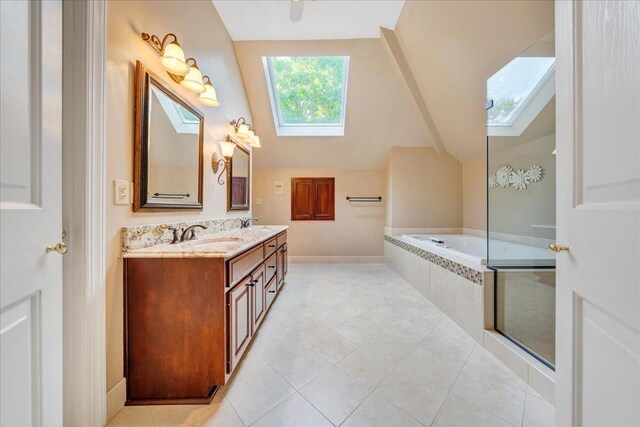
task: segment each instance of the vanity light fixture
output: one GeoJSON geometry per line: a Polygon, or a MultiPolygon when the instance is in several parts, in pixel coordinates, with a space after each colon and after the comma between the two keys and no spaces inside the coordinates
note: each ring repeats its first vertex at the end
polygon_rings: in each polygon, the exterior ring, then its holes
{"type": "Polygon", "coordinates": [[[218,101],[216,92],[208,76],[205,76],[203,80],[204,80],[204,85],[205,91],[201,94],[199,98],[200,102],[206,105],[216,107],[220,105],[218,101]]]}
{"type": "Polygon", "coordinates": [[[169,75],[175,82],[188,89],[196,93],[201,94],[199,99],[204,105],[216,107],[220,105],[214,88],[208,75],[203,76],[199,68],[195,59],[191,57],[185,59],[185,54],[178,42],[176,35],[172,33],[166,34],[162,40],[157,36],[146,33],[141,34],[142,39],[151,45],[161,57],[161,63],[169,75]]]}
{"type": "Polygon", "coordinates": [[[247,123],[245,117],[241,117],[231,121],[230,125],[234,127],[235,135],[244,142],[246,142],[250,147],[257,148],[261,148],[260,140],[251,124],[247,123]]]}
{"type": "Polygon", "coordinates": [[[224,185],[225,182],[222,177],[225,171],[228,178],[230,171],[230,161],[233,155],[234,150],[237,144],[233,142],[229,136],[227,136],[227,140],[219,142],[221,149],[223,158],[219,159],[215,151],[212,155],[211,163],[214,174],[217,174],[220,169],[220,173],[217,180],[219,185],[224,185]]]}

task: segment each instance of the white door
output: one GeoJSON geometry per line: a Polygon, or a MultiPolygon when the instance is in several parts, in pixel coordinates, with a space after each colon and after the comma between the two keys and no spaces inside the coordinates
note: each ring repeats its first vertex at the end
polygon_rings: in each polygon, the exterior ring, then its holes
{"type": "Polygon", "coordinates": [[[569,251],[557,254],[557,385],[556,404],[557,424],[561,426],[640,426],[640,1],[610,1],[556,2],[557,168],[557,244],[570,246],[569,251]]]}
{"type": "Polygon", "coordinates": [[[45,248],[61,242],[61,111],[62,5],[60,1],[10,1],[0,0],[0,233],[1,237],[0,256],[0,418],[1,426],[62,425],[62,255],[55,251],[47,253],[45,248]]]}

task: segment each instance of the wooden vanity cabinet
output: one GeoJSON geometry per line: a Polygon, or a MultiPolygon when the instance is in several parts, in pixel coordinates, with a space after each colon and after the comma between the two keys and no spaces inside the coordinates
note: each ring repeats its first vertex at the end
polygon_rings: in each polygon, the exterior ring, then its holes
{"type": "Polygon", "coordinates": [[[211,401],[218,387],[225,384],[250,344],[252,338],[263,321],[283,282],[287,267],[286,252],[286,232],[259,244],[230,259],[218,258],[124,258],[124,368],[127,381],[127,405],[172,404],[205,404],[211,401]],[[269,248],[274,243],[279,247],[269,248]]]}

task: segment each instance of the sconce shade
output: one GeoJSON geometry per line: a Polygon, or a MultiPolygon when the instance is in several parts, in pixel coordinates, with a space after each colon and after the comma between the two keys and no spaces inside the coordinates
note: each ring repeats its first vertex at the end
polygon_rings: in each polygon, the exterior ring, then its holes
{"type": "Polygon", "coordinates": [[[185,76],[189,71],[189,66],[186,64],[184,52],[177,42],[172,42],[166,46],[161,62],[164,68],[169,72],[176,75],[185,76]]]}
{"type": "Polygon", "coordinates": [[[232,142],[224,141],[220,141],[220,145],[222,153],[222,154],[225,158],[229,158],[232,157],[235,148],[235,144],[232,142]]]}
{"type": "Polygon", "coordinates": [[[217,98],[217,95],[214,88],[211,83],[204,84],[205,92],[200,94],[199,98],[200,102],[208,106],[218,107],[220,105],[217,98]]]}
{"type": "Polygon", "coordinates": [[[260,143],[260,139],[257,135],[253,137],[249,144],[251,147],[256,148],[260,148],[262,147],[260,143]]]}
{"type": "Polygon", "coordinates": [[[251,130],[250,129],[247,133],[247,136],[244,138],[251,140],[255,137],[255,132],[251,130]]]}
{"type": "Polygon", "coordinates": [[[190,68],[188,73],[181,82],[180,84],[190,90],[196,93],[201,93],[205,92],[202,75],[197,65],[190,66],[190,68]]]}
{"type": "Polygon", "coordinates": [[[249,129],[247,125],[245,124],[241,124],[238,128],[237,133],[236,131],[237,136],[241,138],[245,138],[249,137],[249,129]]]}

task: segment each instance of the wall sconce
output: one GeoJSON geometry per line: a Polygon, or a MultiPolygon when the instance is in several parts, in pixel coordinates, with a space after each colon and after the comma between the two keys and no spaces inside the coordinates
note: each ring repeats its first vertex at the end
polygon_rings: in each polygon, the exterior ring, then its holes
{"type": "Polygon", "coordinates": [[[212,155],[211,163],[214,174],[217,174],[221,167],[222,169],[219,175],[217,180],[219,185],[223,185],[226,183],[222,178],[224,172],[226,171],[227,179],[230,172],[229,164],[233,154],[236,144],[227,135],[227,140],[219,142],[221,149],[223,158],[220,160],[215,152],[212,155]]]}
{"type": "Polygon", "coordinates": [[[166,34],[162,40],[155,35],[150,35],[146,33],[141,34],[142,39],[151,45],[161,57],[161,63],[169,75],[175,82],[188,89],[200,95],[199,99],[202,104],[215,107],[219,106],[216,93],[209,76],[203,76],[199,68],[195,59],[191,57],[185,59],[185,54],[178,42],[176,35],[172,33],[166,34]]]}
{"type": "Polygon", "coordinates": [[[235,131],[235,135],[240,139],[247,143],[250,147],[257,148],[261,148],[260,139],[256,134],[255,130],[251,124],[247,123],[245,117],[240,117],[239,119],[235,119],[230,122],[230,125],[234,127],[235,131]]]}

